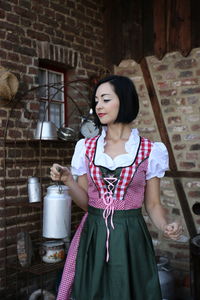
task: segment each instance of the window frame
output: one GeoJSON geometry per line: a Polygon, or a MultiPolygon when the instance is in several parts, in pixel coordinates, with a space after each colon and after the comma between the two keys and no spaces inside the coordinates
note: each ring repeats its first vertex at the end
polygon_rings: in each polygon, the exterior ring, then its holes
{"type": "MultiPolygon", "coordinates": [[[[65,125],[69,124],[68,123],[68,117],[67,119],[68,113],[68,108],[67,104],[68,100],[67,93],[68,72],[67,68],[62,66],[59,66],[59,64],[52,62],[40,60],[38,69],[45,70],[48,72],[51,71],[59,73],[63,75],[63,102],[62,100],[64,112],[64,116],[63,120],[65,125]]],[[[43,98],[39,96],[39,101],[40,103],[43,102],[47,103],[48,106],[47,110],[48,116],[48,120],[50,120],[50,107],[48,104],[49,103],[51,99],[47,96],[47,98],[43,98]]],[[[59,103],[61,102],[57,100],[53,100],[53,103],[59,103]]],[[[61,127],[64,124],[60,124],[61,127]]]]}

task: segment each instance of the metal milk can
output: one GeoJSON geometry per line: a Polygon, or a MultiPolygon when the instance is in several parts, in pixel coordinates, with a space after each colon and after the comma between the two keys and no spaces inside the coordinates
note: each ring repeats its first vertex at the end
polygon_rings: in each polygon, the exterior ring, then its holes
{"type": "Polygon", "coordinates": [[[70,237],[71,231],[71,198],[68,192],[68,187],[64,185],[59,186],[57,185],[52,185],[47,188],[47,193],[44,198],[43,217],[43,237],[61,239],[61,238],[70,237]]]}
{"type": "Polygon", "coordinates": [[[29,201],[30,203],[39,202],[41,201],[41,189],[39,181],[37,177],[29,177],[28,180],[28,193],[29,201]]]}
{"type": "Polygon", "coordinates": [[[175,300],[175,293],[174,278],[172,273],[172,269],[169,266],[169,262],[168,258],[160,256],[157,256],[157,265],[159,278],[161,289],[162,294],[162,298],[166,300],[175,300]]]}

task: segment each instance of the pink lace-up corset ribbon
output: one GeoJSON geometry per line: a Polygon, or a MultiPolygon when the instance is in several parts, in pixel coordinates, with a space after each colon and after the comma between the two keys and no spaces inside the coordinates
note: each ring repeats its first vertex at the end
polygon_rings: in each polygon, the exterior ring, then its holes
{"type": "Polygon", "coordinates": [[[110,230],[108,224],[108,219],[110,215],[110,220],[111,226],[114,230],[113,218],[114,210],[114,202],[113,193],[115,185],[114,184],[117,180],[117,178],[111,177],[107,177],[105,178],[104,179],[107,184],[108,184],[107,189],[107,190],[103,195],[103,199],[102,199],[106,207],[105,208],[103,212],[103,219],[104,217],[107,232],[106,245],[106,253],[107,251],[106,258],[106,262],[108,262],[109,258],[109,246],[110,230]]]}

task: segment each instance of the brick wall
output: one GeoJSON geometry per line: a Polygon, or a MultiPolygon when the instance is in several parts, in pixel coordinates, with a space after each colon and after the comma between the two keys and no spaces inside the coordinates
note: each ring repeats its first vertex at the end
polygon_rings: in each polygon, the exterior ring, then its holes
{"type": "MultiPolygon", "coordinates": [[[[194,49],[188,57],[184,58],[177,52],[168,54],[160,61],[154,57],[148,57],[147,60],[151,75],[160,105],[178,167],[178,171],[199,171],[200,166],[199,163],[200,158],[199,155],[200,142],[199,127],[200,92],[199,85],[200,78],[199,63],[200,49],[194,49]]],[[[138,117],[134,122],[133,126],[138,127],[141,135],[149,138],[155,141],[161,140],[144,80],[140,65],[131,60],[125,60],[115,67],[115,73],[129,76],[135,84],[140,97],[140,113],[138,117]]],[[[184,243],[170,241],[164,238],[161,233],[154,228],[147,217],[145,217],[149,227],[157,253],[169,257],[173,267],[187,272],[189,269],[189,245],[188,241],[184,243]]],[[[161,200],[168,214],[170,220],[176,219],[181,221],[184,227],[184,234],[188,239],[189,237],[183,215],[173,182],[173,178],[166,177],[161,180],[161,200]]],[[[195,224],[198,234],[200,231],[200,217],[194,214],[192,210],[193,203],[199,202],[199,194],[200,178],[180,178],[183,185],[195,224]]]]}
{"type": "MultiPolygon", "coordinates": [[[[21,83],[14,107],[0,107],[0,175],[1,179],[0,196],[0,290],[3,299],[12,299],[23,286],[24,298],[30,293],[31,289],[26,289],[27,280],[24,273],[15,272],[10,266],[16,266],[16,235],[18,231],[26,229],[30,231],[34,242],[39,239],[41,227],[41,211],[15,205],[22,200],[27,201],[27,190],[26,185],[28,176],[36,175],[42,177],[43,193],[50,183],[48,167],[55,161],[65,164],[69,164],[75,144],[62,142],[32,143],[30,139],[38,117],[38,103],[37,94],[29,90],[38,85],[38,72],[39,60],[52,61],[70,69],[69,79],[85,79],[94,74],[101,72],[104,65],[103,24],[102,2],[94,0],[67,1],[51,0],[36,1],[22,0],[0,1],[0,66],[7,68],[15,74],[21,83]],[[4,139],[6,126],[6,137],[8,141],[5,146],[4,139]],[[6,290],[7,296],[3,295],[6,285],[6,290]]],[[[152,77],[173,148],[179,170],[199,171],[199,84],[200,68],[199,63],[200,49],[194,49],[192,53],[185,59],[178,53],[172,53],[165,56],[161,62],[152,56],[147,59],[152,77]]],[[[116,68],[114,72],[128,76],[135,82],[140,98],[140,113],[133,125],[138,127],[142,135],[159,142],[160,137],[141,70],[140,66],[132,60],[125,60],[116,68]]],[[[157,252],[170,256],[173,266],[188,271],[189,263],[188,243],[179,243],[168,241],[154,228],[146,217],[157,252]]],[[[177,195],[174,187],[172,178],[166,177],[161,181],[161,199],[171,218],[175,217],[183,220],[186,236],[188,236],[177,195]]],[[[181,178],[189,202],[190,208],[199,198],[200,179],[196,178],[187,179],[181,178]]],[[[74,230],[81,217],[82,212],[73,205],[72,224],[74,230]]],[[[84,104],[88,94],[88,90],[81,86],[84,97],[78,97],[79,104],[83,110],[88,109],[84,104]]],[[[198,232],[200,232],[200,218],[192,213],[198,232]]],[[[77,98],[77,94],[72,87],[71,92],[72,97],[77,98]]],[[[72,124],[76,123],[78,119],[72,119],[72,124]]],[[[27,274],[29,283],[32,277],[27,274]]],[[[38,282],[35,288],[39,287],[41,282],[38,282]]]]}
{"type": "MultiPolygon", "coordinates": [[[[67,89],[71,97],[77,100],[79,107],[84,113],[88,111],[88,102],[89,89],[81,81],[100,73],[104,67],[103,28],[102,1],[88,0],[72,1],[46,0],[42,1],[16,0],[10,1],[0,1],[0,65],[8,69],[16,75],[20,83],[19,91],[14,101],[7,107],[0,107],[0,178],[1,182],[0,193],[0,292],[2,299],[14,299],[21,289],[20,299],[26,298],[30,293],[34,285],[34,289],[41,287],[41,281],[48,290],[47,275],[37,276],[19,272],[19,267],[16,255],[16,236],[19,231],[28,230],[33,241],[37,245],[41,235],[41,221],[42,213],[41,208],[32,208],[20,205],[21,202],[27,201],[27,180],[29,176],[37,176],[41,178],[42,182],[43,196],[46,192],[46,187],[51,183],[49,177],[49,168],[54,161],[65,165],[70,163],[75,143],[65,142],[31,142],[32,136],[37,121],[39,105],[36,90],[31,91],[38,86],[38,68],[40,60],[52,62],[69,69],[68,80],[79,80],[80,82],[67,89]],[[25,288],[29,283],[29,289],[25,288]],[[10,270],[10,266],[15,267],[10,270]]],[[[72,213],[72,232],[82,216],[83,212],[73,204],[72,213]]],[[[70,125],[80,124],[80,117],[75,109],[74,116],[70,120],[70,125]]],[[[69,102],[69,110],[74,110],[73,103],[69,102]]]]}

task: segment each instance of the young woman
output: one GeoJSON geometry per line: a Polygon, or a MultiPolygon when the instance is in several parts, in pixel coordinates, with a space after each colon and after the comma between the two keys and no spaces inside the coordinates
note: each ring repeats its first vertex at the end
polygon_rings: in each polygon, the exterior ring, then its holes
{"type": "Polygon", "coordinates": [[[160,202],[160,180],[168,166],[168,153],[163,143],[151,141],[138,135],[137,129],[132,129],[132,122],[138,114],[139,104],[137,93],[131,80],[126,77],[113,75],[100,80],[95,89],[93,97],[93,108],[97,121],[97,125],[102,127],[101,135],[88,139],[82,139],[77,143],[72,160],[72,173],[78,175],[77,183],[73,178],[71,172],[65,167],[54,164],[51,169],[51,179],[57,180],[61,179],[69,188],[71,196],[76,204],[86,211],[73,239],[69,250],[58,293],[57,300],[162,300],[157,271],[157,267],[151,238],[141,213],[143,202],[150,218],[157,228],[161,230],[167,236],[173,239],[178,239],[182,229],[177,222],[167,224],[164,210],[160,202]],[[61,175],[57,170],[61,167],[61,175]]]}

